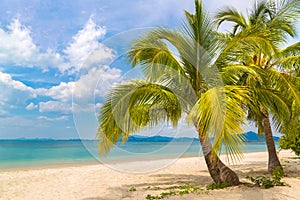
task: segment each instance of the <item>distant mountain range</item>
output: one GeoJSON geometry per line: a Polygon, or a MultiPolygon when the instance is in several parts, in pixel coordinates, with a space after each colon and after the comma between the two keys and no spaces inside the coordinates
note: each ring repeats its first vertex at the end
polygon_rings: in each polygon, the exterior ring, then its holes
{"type": "MultiPolygon", "coordinates": [[[[198,138],[194,138],[184,137],[176,138],[164,136],[149,136],[151,137],[146,136],[136,135],[131,135],[133,136],[129,136],[128,140],[125,142],[172,142],[170,141],[177,142],[182,142],[199,141],[199,139],[198,138]]],[[[80,141],[95,141],[92,139],[68,139],[60,140],[49,138],[36,138],[32,139],[20,138],[19,139],[7,139],[9,140],[18,140],[23,141],[21,140],[30,141],[75,141],[73,142],[80,141]]],[[[244,134],[246,141],[251,142],[264,142],[266,137],[262,136],[261,136],[254,132],[250,131],[244,134]]],[[[276,142],[281,138],[274,136],[272,137],[274,137],[274,141],[276,142]]],[[[0,139],[0,141],[3,141],[8,140],[6,139],[0,139]]]]}
{"type": "MultiPolygon", "coordinates": [[[[149,136],[151,137],[136,135],[131,135],[133,136],[129,136],[128,140],[125,142],[171,142],[169,141],[178,142],[188,142],[192,140],[195,141],[199,141],[199,139],[197,138],[189,138],[187,137],[175,138],[164,136],[149,136]]],[[[246,141],[251,142],[263,142],[265,141],[265,137],[263,136],[261,136],[254,132],[250,131],[244,134],[246,141]]],[[[274,137],[274,141],[278,142],[277,141],[281,138],[274,136],[274,137]]]]}
{"type": "MultiPolygon", "coordinates": [[[[253,142],[260,141],[265,141],[265,137],[263,134],[262,136],[257,134],[257,133],[250,131],[244,134],[244,135],[246,139],[248,142],[252,142],[253,140],[253,142]]],[[[275,142],[277,142],[280,138],[281,137],[273,136],[275,142]]]]}
{"type": "Polygon", "coordinates": [[[172,141],[179,142],[188,142],[192,140],[197,141],[199,141],[199,139],[195,138],[184,137],[176,138],[164,136],[149,136],[151,137],[136,135],[131,135],[133,136],[129,136],[128,140],[125,142],[168,142],[172,141]]]}

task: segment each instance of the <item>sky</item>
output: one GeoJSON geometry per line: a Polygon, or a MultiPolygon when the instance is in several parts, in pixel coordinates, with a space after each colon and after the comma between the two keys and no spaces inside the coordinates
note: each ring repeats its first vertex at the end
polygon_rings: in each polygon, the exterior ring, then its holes
{"type": "MultiPolygon", "coordinates": [[[[55,138],[60,139],[79,138],[94,138],[97,126],[97,111],[101,105],[111,85],[129,77],[136,77],[138,72],[130,70],[130,66],[121,60],[129,41],[155,25],[172,28],[178,28],[181,24],[184,17],[183,10],[193,11],[194,5],[194,0],[134,0],[130,1],[112,0],[87,0],[83,1],[77,0],[30,0],[26,1],[12,0],[2,0],[0,10],[0,62],[0,139],[19,138],[55,138]]],[[[216,12],[221,6],[230,5],[242,10],[250,5],[251,1],[230,0],[226,1],[204,0],[204,4],[209,12],[216,12]]],[[[245,130],[253,130],[251,126],[245,130]]],[[[183,127],[184,130],[190,130],[183,127]]]]}

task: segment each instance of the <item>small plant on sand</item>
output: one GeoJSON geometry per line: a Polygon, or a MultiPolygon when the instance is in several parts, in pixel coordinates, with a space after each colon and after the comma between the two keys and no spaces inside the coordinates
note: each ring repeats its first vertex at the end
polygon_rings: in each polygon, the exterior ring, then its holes
{"type": "Polygon", "coordinates": [[[197,192],[200,188],[196,186],[184,185],[182,186],[173,186],[165,188],[163,189],[166,190],[177,190],[175,189],[180,190],[185,190],[189,192],[197,192]]]}
{"type": "Polygon", "coordinates": [[[195,193],[202,189],[196,186],[184,185],[182,186],[173,186],[164,188],[156,187],[147,187],[147,189],[152,190],[163,190],[167,192],[163,192],[158,195],[153,196],[155,195],[147,194],[147,196],[145,198],[148,200],[153,200],[164,199],[169,196],[180,196],[191,193],[195,193]]]}
{"type": "Polygon", "coordinates": [[[288,184],[280,180],[282,179],[284,175],[283,171],[279,168],[276,168],[273,172],[271,178],[266,176],[258,176],[254,178],[254,177],[247,176],[246,178],[248,179],[256,185],[256,186],[265,188],[266,189],[271,188],[275,186],[289,186],[288,184]]]}
{"type": "Polygon", "coordinates": [[[246,178],[248,179],[256,185],[256,186],[265,188],[266,189],[273,187],[274,187],[274,184],[273,184],[271,179],[269,177],[263,176],[258,176],[254,178],[254,177],[247,176],[246,178]]]}
{"type": "Polygon", "coordinates": [[[136,188],[132,186],[128,191],[132,192],[136,191],[136,188]]]}
{"type": "Polygon", "coordinates": [[[148,194],[146,197],[147,200],[152,200],[165,199],[165,197],[171,196],[175,196],[176,194],[176,192],[163,192],[159,195],[154,195],[156,196],[148,194]]]}
{"type": "Polygon", "coordinates": [[[215,183],[213,183],[206,186],[207,191],[208,190],[221,189],[223,189],[229,187],[233,186],[232,185],[227,183],[223,183],[219,184],[215,183]]]}
{"type": "Polygon", "coordinates": [[[158,195],[154,196],[149,194],[147,194],[146,199],[149,200],[154,200],[161,199],[158,195]]]}
{"type": "Polygon", "coordinates": [[[149,186],[145,188],[143,189],[145,190],[162,190],[162,188],[157,186],[149,186]]]}

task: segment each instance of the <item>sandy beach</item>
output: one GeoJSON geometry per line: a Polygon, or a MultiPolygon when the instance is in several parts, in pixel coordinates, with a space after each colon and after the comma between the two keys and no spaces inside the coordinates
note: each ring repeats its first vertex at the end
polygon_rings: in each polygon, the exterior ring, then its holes
{"type": "MultiPolygon", "coordinates": [[[[163,191],[150,189],[148,188],[159,187],[163,188],[176,185],[191,185],[203,188],[212,182],[206,167],[203,157],[192,157],[190,158],[181,158],[171,165],[158,171],[144,174],[134,174],[117,171],[101,164],[74,166],[69,166],[39,169],[21,169],[0,172],[0,199],[10,200],[21,199],[28,200],[57,199],[107,200],[124,199],[144,199],[149,194],[154,195],[159,194],[163,191]],[[137,191],[129,191],[133,186],[137,191]]],[[[197,193],[180,196],[171,196],[166,199],[220,199],[224,200],[241,199],[257,200],[264,199],[300,199],[300,159],[295,157],[295,155],[289,151],[281,151],[279,155],[282,163],[285,167],[287,177],[282,179],[292,187],[281,186],[269,189],[263,189],[256,187],[252,187],[245,184],[220,190],[210,190],[208,191],[204,189],[197,193]]],[[[257,153],[247,153],[242,161],[232,167],[238,174],[242,182],[249,182],[245,177],[248,175],[253,176],[262,175],[266,175],[267,167],[267,152],[259,152],[257,153]]],[[[125,165],[128,167],[139,167],[155,165],[159,165],[163,160],[156,160],[156,161],[115,164],[116,169],[120,165],[125,165]]]]}

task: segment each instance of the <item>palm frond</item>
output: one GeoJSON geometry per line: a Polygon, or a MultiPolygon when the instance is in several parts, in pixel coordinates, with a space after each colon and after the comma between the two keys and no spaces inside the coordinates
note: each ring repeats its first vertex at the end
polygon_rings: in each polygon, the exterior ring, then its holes
{"type": "Polygon", "coordinates": [[[251,11],[249,18],[251,25],[255,25],[259,24],[263,25],[272,15],[272,9],[269,8],[268,3],[266,0],[262,0],[258,2],[255,2],[254,7],[251,11]]]}
{"type": "Polygon", "coordinates": [[[100,123],[96,137],[100,139],[99,148],[100,154],[107,154],[113,145],[117,143],[121,137],[123,142],[124,142],[130,134],[139,132],[143,127],[153,127],[162,122],[170,121],[173,126],[176,126],[181,116],[182,112],[180,101],[174,93],[165,86],[140,80],[133,80],[128,83],[116,85],[110,92],[106,100],[106,103],[101,107],[100,114],[100,123]]]}
{"type": "Polygon", "coordinates": [[[274,4],[273,2],[273,6],[275,9],[275,13],[273,17],[270,22],[269,26],[276,29],[281,31],[286,34],[287,34],[292,37],[296,37],[296,30],[293,24],[295,23],[298,18],[300,14],[300,1],[298,0],[281,0],[283,1],[278,1],[274,4]]]}
{"type": "Polygon", "coordinates": [[[249,56],[248,60],[256,54],[261,53],[267,56],[267,57],[271,57],[279,51],[277,45],[270,41],[270,32],[266,30],[262,31],[260,27],[253,28],[240,32],[233,37],[227,44],[218,57],[216,61],[216,65],[220,68],[226,67],[228,65],[232,65],[233,63],[237,64],[241,63],[241,60],[245,62],[245,56],[249,56]],[[245,52],[250,52],[246,55],[245,52]]]}
{"type": "Polygon", "coordinates": [[[233,35],[235,35],[238,28],[246,28],[248,25],[246,20],[242,14],[238,12],[235,8],[227,7],[218,12],[216,16],[217,21],[216,19],[217,27],[218,27],[225,21],[234,23],[235,28],[233,30],[233,35]]]}
{"type": "Polygon", "coordinates": [[[171,35],[175,38],[171,40],[178,40],[183,41],[184,39],[176,32],[171,31],[159,28],[152,31],[143,37],[135,41],[132,45],[128,54],[128,60],[132,63],[133,67],[137,66],[139,63],[142,67],[147,79],[151,81],[154,81],[161,76],[167,72],[171,69],[176,71],[183,77],[188,78],[183,67],[179,62],[175,56],[171,51],[166,43],[162,40],[168,36],[162,36],[159,34],[164,33],[171,37],[171,35]]]}
{"type": "Polygon", "coordinates": [[[258,67],[254,65],[249,65],[251,66],[245,65],[240,65],[236,64],[238,65],[229,65],[224,68],[223,67],[222,76],[225,85],[243,85],[244,82],[246,82],[246,85],[259,84],[261,85],[263,83],[263,79],[264,71],[258,67]]]}
{"type": "Polygon", "coordinates": [[[300,42],[296,42],[298,43],[295,43],[287,47],[279,52],[281,55],[282,56],[286,56],[295,55],[300,53],[300,42]]]}
{"type": "Polygon", "coordinates": [[[260,100],[262,106],[267,109],[272,116],[273,120],[273,124],[275,128],[278,132],[282,132],[282,126],[289,124],[289,123],[291,119],[291,105],[289,101],[279,92],[277,91],[273,91],[269,89],[257,89],[256,94],[257,92],[257,96],[260,100]]]}
{"type": "Polygon", "coordinates": [[[272,68],[269,68],[268,70],[269,80],[277,84],[274,84],[274,89],[278,91],[282,92],[282,94],[286,96],[287,99],[293,100],[297,102],[300,106],[300,92],[296,85],[290,80],[296,80],[288,74],[278,72],[278,71],[272,68]]]}
{"type": "Polygon", "coordinates": [[[220,154],[222,145],[224,145],[226,154],[227,154],[228,158],[234,161],[240,159],[242,154],[240,147],[243,143],[243,138],[241,134],[243,133],[242,125],[244,124],[245,118],[245,113],[243,109],[243,104],[249,99],[248,92],[247,88],[239,86],[225,86],[220,88],[215,87],[210,89],[204,93],[195,105],[191,110],[187,118],[190,123],[196,124],[197,128],[204,137],[213,137],[213,150],[220,154]]]}

